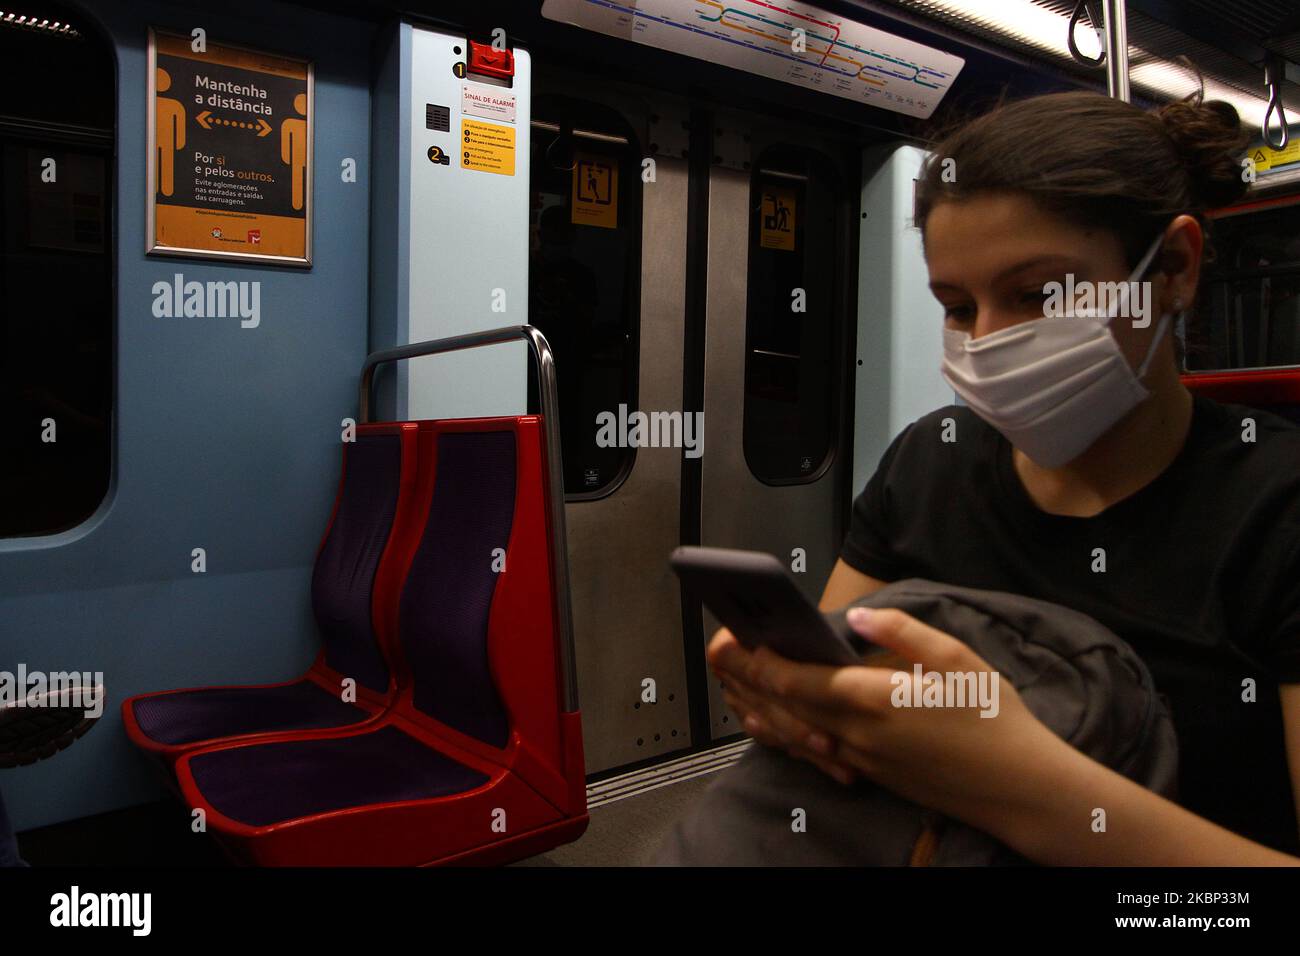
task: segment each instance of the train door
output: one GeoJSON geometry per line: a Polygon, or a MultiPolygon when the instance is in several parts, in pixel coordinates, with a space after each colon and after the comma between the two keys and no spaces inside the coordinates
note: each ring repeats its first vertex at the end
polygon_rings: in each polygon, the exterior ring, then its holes
{"type": "MultiPolygon", "coordinates": [[[[845,395],[854,268],[853,241],[857,203],[857,153],[813,131],[759,116],[720,113],[713,118],[713,159],[709,175],[707,300],[702,360],[705,449],[699,479],[699,540],[703,545],[766,551],[784,560],[810,600],[816,602],[838,554],[844,531],[844,505],[852,467],[845,395]]],[[[706,675],[709,735],[715,740],[741,731],[721,697],[721,684],[706,675]]],[[[701,612],[704,640],[719,626],[706,609],[701,612]]],[[[705,667],[699,655],[691,666],[705,667]]]]}
{"type": "Polygon", "coordinates": [[[588,773],[640,762],[741,732],[706,673],[702,644],[713,623],[683,600],[666,558],[681,543],[758,548],[782,555],[803,548],[797,575],[815,599],[834,561],[841,532],[841,481],[850,456],[841,456],[844,316],[849,259],[846,191],[852,177],[812,135],[753,116],[730,116],[725,123],[664,93],[560,75],[537,57],[534,77],[529,321],[546,335],[555,353],[561,404],[571,582],[578,673],[588,773]]]}
{"type": "Polygon", "coordinates": [[[666,447],[639,447],[629,440],[628,416],[639,410],[681,410],[683,381],[683,286],[685,271],[688,164],[676,142],[687,139],[669,104],[632,91],[557,77],[540,64],[535,77],[531,171],[531,243],[529,321],[546,335],[554,350],[561,408],[571,587],[587,769],[590,774],[687,748],[691,742],[679,589],[665,558],[679,542],[680,452],[666,447]]]}

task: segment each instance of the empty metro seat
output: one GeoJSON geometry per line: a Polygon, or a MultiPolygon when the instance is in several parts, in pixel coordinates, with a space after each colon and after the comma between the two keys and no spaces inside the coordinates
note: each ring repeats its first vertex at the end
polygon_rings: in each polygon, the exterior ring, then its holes
{"type": "Polygon", "coordinates": [[[308,672],[296,680],[278,684],[204,687],[138,695],[125,700],[121,708],[128,736],[136,746],[169,762],[195,747],[220,740],[250,740],[291,733],[309,733],[362,725],[377,718],[394,700],[397,688],[392,645],[396,621],[391,609],[416,542],[400,534],[412,506],[416,479],[418,426],[411,422],[359,426],[355,442],[344,443],[342,476],[334,509],[316,558],[311,587],[312,606],[321,639],[321,650],[308,672]],[[355,703],[344,691],[346,679],[355,683],[355,703]]]}
{"type": "Polygon", "coordinates": [[[554,539],[547,508],[549,483],[541,420],[536,416],[419,422],[419,465],[413,514],[418,540],[400,596],[394,595],[397,624],[393,658],[399,673],[396,702],[375,724],[304,739],[224,742],[187,753],[177,763],[177,781],[190,807],[204,810],[209,830],[239,859],[251,863],[297,865],[404,865],[506,862],[573,840],[586,828],[585,782],[579,713],[564,710],[561,691],[559,610],[552,558],[554,539]]]}

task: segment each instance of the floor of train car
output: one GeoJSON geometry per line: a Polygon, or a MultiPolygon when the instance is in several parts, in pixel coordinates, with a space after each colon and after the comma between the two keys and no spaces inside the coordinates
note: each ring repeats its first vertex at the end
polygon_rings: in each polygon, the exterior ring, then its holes
{"type": "Polygon", "coordinates": [[[588,829],[578,841],[514,864],[518,866],[638,866],[647,864],[675,821],[703,791],[712,780],[712,773],[668,785],[592,809],[588,829]]]}
{"type": "MultiPolygon", "coordinates": [[[[589,785],[590,823],[584,835],[575,842],[519,862],[514,866],[639,866],[647,862],[672,825],[715,778],[714,774],[736,760],[748,744],[744,741],[589,785]]],[[[160,801],[23,832],[18,837],[20,855],[33,866],[111,866],[224,867],[230,862],[211,838],[191,831],[189,812],[172,797],[160,801]]]]}

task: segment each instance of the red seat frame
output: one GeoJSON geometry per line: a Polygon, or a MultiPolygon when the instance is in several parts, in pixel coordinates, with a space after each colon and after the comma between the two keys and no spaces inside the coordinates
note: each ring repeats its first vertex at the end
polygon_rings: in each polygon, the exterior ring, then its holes
{"type": "Polygon", "coordinates": [[[1217,401],[1234,403],[1260,408],[1282,405],[1300,405],[1300,368],[1280,369],[1252,369],[1182,374],[1181,380],[1188,389],[1217,401]]]}

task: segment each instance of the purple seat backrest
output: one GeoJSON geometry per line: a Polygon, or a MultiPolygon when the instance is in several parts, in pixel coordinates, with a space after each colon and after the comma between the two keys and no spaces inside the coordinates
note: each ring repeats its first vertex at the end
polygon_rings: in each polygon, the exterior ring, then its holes
{"type": "Polygon", "coordinates": [[[404,586],[400,607],[401,644],[411,672],[413,704],[418,710],[459,731],[491,745],[503,748],[509,740],[509,720],[491,677],[487,645],[489,614],[500,565],[497,559],[508,547],[514,511],[516,478],[516,445],[513,431],[447,432],[437,436],[436,470],[432,500],[423,534],[404,586]]]}
{"type": "Polygon", "coordinates": [[[328,665],[339,673],[356,680],[359,685],[384,694],[388,690],[390,671],[373,629],[372,598],[376,573],[391,532],[399,494],[402,458],[401,437],[397,434],[360,435],[345,447],[346,460],[343,484],[334,520],[318,557],[312,579],[312,603],[328,665]]]}

